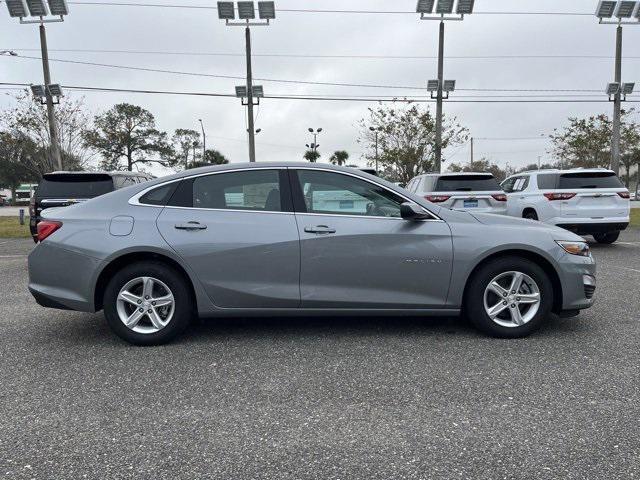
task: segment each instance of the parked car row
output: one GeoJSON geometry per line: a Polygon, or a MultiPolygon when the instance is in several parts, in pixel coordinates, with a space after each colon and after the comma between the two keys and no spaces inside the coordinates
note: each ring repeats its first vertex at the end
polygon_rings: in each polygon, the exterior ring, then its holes
{"type": "Polygon", "coordinates": [[[499,185],[491,173],[453,173],[420,175],[408,182],[407,189],[433,203],[452,209],[472,212],[501,214],[534,220],[561,227],[581,235],[590,234],[600,243],[613,243],[618,239],[620,232],[628,227],[630,210],[630,194],[613,171],[602,169],[574,169],[570,170],[541,170],[525,172],[507,178],[499,185]]]}

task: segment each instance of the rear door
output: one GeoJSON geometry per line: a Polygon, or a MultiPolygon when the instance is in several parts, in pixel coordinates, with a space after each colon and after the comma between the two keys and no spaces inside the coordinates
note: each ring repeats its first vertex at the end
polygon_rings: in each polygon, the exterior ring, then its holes
{"type": "Polygon", "coordinates": [[[299,273],[300,269],[300,250],[298,233],[285,169],[254,169],[216,173],[183,180],[158,218],[157,225],[164,239],[188,264],[198,277],[214,305],[225,308],[294,308],[300,305],[299,273]]]}
{"type": "Polygon", "coordinates": [[[629,215],[629,200],[620,196],[619,193],[627,191],[615,174],[609,171],[597,172],[572,172],[559,175],[556,193],[576,194],[571,198],[561,201],[561,215],[568,220],[574,218],[587,218],[596,220],[601,219],[625,217],[629,215]]]}
{"type": "Polygon", "coordinates": [[[446,302],[452,265],[452,243],[450,229],[446,223],[438,219],[427,221],[411,221],[400,219],[400,206],[405,199],[381,186],[358,177],[339,172],[314,169],[291,170],[292,183],[301,247],[300,285],[303,308],[382,308],[405,309],[443,306],[446,302]]]}

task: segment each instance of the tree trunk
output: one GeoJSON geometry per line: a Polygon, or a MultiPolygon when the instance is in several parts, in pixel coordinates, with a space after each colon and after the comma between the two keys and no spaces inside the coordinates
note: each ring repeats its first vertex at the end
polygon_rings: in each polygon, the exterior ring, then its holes
{"type": "Polygon", "coordinates": [[[131,152],[129,152],[127,153],[128,171],[132,171],[133,162],[132,160],[132,156],[131,152]]]}
{"type": "Polygon", "coordinates": [[[16,193],[17,185],[13,184],[12,184],[10,188],[11,192],[11,200],[10,204],[14,206],[16,205],[16,193]]]}

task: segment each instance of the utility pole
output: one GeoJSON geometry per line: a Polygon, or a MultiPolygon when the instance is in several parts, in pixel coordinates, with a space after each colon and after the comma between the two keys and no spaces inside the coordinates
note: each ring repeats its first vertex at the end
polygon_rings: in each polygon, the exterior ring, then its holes
{"type": "Polygon", "coordinates": [[[370,131],[374,132],[375,136],[375,169],[377,173],[378,171],[379,156],[378,143],[378,132],[381,127],[375,128],[377,127],[369,127],[370,131]]]}
{"type": "Polygon", "coordinates": [[[474,159],[474,139],[475,138],[471,137],[470,142],[470,165],[473,169],[474,159]]]}
{"type": "Polygon", "coordinates": [[[434,166],[436,173],[440,173],[442,169],[442,150],[443,100],[443,74],[444,40],[444,29],[445,27],[444,20],[441,20],[439,27],[439,39],[438,62],[438,84],[437,95],[436,118],[436,129],[435,162],[434,166]]]}
{"type": "MultiPolygon", "coordinates": [[[[612,132],[611,165],[611,170],[617,175],[619,175],[620,163],[621,122],[621,109],[622,93],[620,87],[614,97],[614,108],[612,132]]],[[[616,33],[616,47],[615,70],[615,81],[621,86],[622,70],[622,26],[618,25],[616,33]]]]}
{"type": "Polygon", "coordinates": [[[255,135],[253,105],[253,81],[252,76],[251,53],[251,35],[249,26],[247,26],[245,30],[246,45],[247,79],[247,97],[248,119],[249,141],[249,162],[256,162],[255,149],[255,135]]]}
{"type": "Polygon", "coordinates": [[[50,143],[51,156],[56,163],[59,171],[63,170],[63,165],[59,145],[56,125],[55,120],[54,106],[53,99],[48,87],[51,83],[46,34],[45,26],[42,22],[39,27],[40,34],[41,52],[44,76],[48,122],[49,123],[50,143]]]}
{"type": "Polygon", "coordinates": [[[202,161],[204,162],[207,160],[205,159],[206,153],[206,135],[202,119],[199,119],[199,120],[201,127],[203,139],[203,146],[202,161]]]}

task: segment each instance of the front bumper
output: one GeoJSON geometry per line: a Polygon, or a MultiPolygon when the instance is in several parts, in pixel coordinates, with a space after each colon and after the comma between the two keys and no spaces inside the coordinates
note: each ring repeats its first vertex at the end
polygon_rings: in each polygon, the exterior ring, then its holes
{"type": "Polygon", "coordinates": [[[565,311],[580,310],[589,308],[595,303],[596,279],[596,265],[593,257],[582,257],[565,253],[559,260],[559,274],[561,282],[563,295],[562,310],[565,311]]]}

